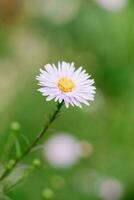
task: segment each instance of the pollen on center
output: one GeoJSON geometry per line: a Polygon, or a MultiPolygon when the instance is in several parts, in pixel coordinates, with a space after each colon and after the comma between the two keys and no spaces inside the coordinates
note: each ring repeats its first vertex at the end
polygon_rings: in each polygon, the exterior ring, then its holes
{"type": "Polygon", "coordinates": [[[61,78],[58,82],[58,88],[63,92],[67,92],[65,93],[70,92],[75,88],[75,85],[73,81],[71,79],[67,78],[61,78]]]}

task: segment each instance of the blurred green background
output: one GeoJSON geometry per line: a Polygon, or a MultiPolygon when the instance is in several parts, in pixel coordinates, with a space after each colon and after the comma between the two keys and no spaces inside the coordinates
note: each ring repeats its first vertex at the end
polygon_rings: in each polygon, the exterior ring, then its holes
{"type": "MultiPolygon", "coordinates": [[[[118,0],[66,0],[0,0],[0,109],[0,154],[1,164],[3,161],[4,145],[10,132],[10,124],[14,121],[18,121],[21,126],[20,134],[24,135],[31,141],[39,131],[44,122],[45,116],[55,108],[54,102],[46,102],[42,96],[37,92],[37,82],[34,77],[39,73],[39,69],[46,63],[56,63],[63,60],[70,62],[75,62],[76,66],[83,66],[92,76],[95,80],[97,91],[95,100],[90,107],[63,109],[62,115],[53,125],[54,131],[50,131],[44,139],[46,141],[55,132],[66,132],[73,136],[80,141],[84,141],[85,155],[80,159],[78,163],[68,168],[63,169],[52,166],[44,157],[42,151],[37,151],[31,154],[24,162],[30,164],[34,158],[41,158],[41,166],[34,172],[29,177],[23,184],[15,188],[8,193],[9,197],[14,200],[41,200],[45,199],[64,200],[98,200],[102,199],[107,200],[134,200],[134,194],[134,120],[133,114],[134,110],[134,46],[134,4],[133,0],[124,1],[118,0]],[[106,180],[113,180],[112,184],[103,188],[101,182],[106,180]],[[105,3],[109,1],[114,3],[105,3]]],[[[22,151],[27,146],[20,136],[20,140],[22,151]]],[[[9,158],[15,157],[14,149],[9,158]]]]}

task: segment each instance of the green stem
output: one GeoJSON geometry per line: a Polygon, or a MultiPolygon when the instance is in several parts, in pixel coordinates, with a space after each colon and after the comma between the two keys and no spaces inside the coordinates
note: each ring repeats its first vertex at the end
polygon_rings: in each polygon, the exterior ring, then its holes
{"type": "Polygon", "coordinates": [[[62,103],[58,103],[56,109],[52,115],[50,117],[48,122],[43,128],[34,140],[27,148],[22,154],[19,158],[16,158],[12,165],[10,165],[12,166],[6,169],[5,170],[2,175],[1,174],[0,181],[1,181],[9,175],[19,162],[20,163],[23,159],[23,158],[27,156],[31,151],[38,143],[44,135],[49,128],[50,126],[57,117],[63,104],[63,101],[62,103]]]}

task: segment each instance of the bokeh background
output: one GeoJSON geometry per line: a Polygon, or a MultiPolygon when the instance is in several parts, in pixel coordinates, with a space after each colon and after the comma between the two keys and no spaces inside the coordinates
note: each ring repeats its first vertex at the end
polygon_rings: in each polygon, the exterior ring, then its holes
{"type": "Polygon", "coordinates": [[[52,112],[55,107],[54,102],[46,102],[42,96],[37,92],[37,82],[35,78],[42,66],[47,63],[56,63],[63,60],[70,62],[75,62],[76,66],[84,66],[96,81],[97,92],[95,100],[90,107],[63,109],[61,117],[53,124],[52,128],[41,143],[42,147],[25,159],[24,163],[31,164],[35,158],[40,158],[41,164],[28,178],[24,183],[8,192],[8,196],[13,200],[41,200],[45,199],[72,200],[120,200],[134,200],[134,120],[133,114],[134,110],[134,5],[133,0],[25,0],[0,0],[0,157],[1,163],[6,162],[6,158],[10,159],[15,156],[15,152],[14,147],[9,153],[4,150],[6,141],[12,131],[13,122],[18,122],[21,127],[19,131],[18,138],[22,152],[27,145],[26,140],[31,141],[41,128],[48,113],[52,112]]]}

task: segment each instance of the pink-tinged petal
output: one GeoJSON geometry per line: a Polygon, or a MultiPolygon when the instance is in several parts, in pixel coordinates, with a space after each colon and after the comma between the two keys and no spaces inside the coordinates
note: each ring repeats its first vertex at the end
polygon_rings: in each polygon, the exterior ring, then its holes
{"type": "Polygon", "coordinates": [[[44,66],[44,67],[49,74],[53,74],[55,71],[53,67],[51,66],[53,65],[48,64],[44,66]]]}
{"type": "Polygon", "coordinates": [[[69,102],[68,102],[64,100],[66,108],[70,107],[69,106],[69,102]]]}
{"type": "Polygon", "coordinates": [[[60,62],[58,62],[58,76],[59,78],[63,76],[62,73],[62,67],[61,69],[62,66],[60,62]]]}
{"type": "Polygon", "coordinates": [[[46,101],[50,101],[56,97],[52,96],[48,96],[46,99],[46,101]]]}
{"type": "Polygon", "coordinates": [[[68,96],[64,95],[64,99],[65,105],[68,109],[70,101],[68,96]]]}
{"type": "Polygon", "coordinates": [[[73,78],[77,79],[76,78],[78,77],[82,70],[82,67],[79,67],[74,73],[73,78]]]}
{"type": "Polygon", "coordinates": [[[70,63],[72,64],[70,66],[68,62],[69,67],[68,68],[68,72],[67,70],[66,76],[67,78],[71,78],[75,70],[74,63],[70,63]]]}
{"type": "Polygon", "coordinates": [[[72,97],[69,97],[69,102],[74,108],[74,104],[72,100],[72,97]]]}
{"type": "Polygon", "coordinates": [[[82,97],[77,96],[77,100],[80,102],[85,104],[89,106],[90,105],[89,102],[82,97]]]}
{"type": "Polygon", "coordinates": [[[81,108],[82,108],[81,104],[80,103],[76,97],[74,97],[75,105],[81,108]]]}
{"type": "Polygon", "coordinates": [[[70,97],[72,102],[73,102],[73,104],[79,107],[80,106],[78,101],[73,97],[70,97]]]}
{"type": "Polygon", "coordinates": [[[62,76],[65,77],[66,77],[66,75],[68,71],[69,67],[68,63],[67,63],[63,61],[62,64],[62,68],[61,66],[62,72],[62,76]]]}

